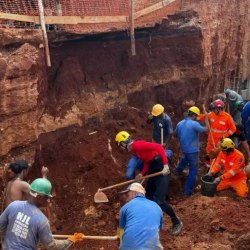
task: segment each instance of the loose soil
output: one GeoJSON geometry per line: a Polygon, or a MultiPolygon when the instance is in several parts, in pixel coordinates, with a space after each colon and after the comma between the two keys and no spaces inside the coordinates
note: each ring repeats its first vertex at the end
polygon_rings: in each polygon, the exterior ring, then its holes
{"type": "MultiPolygon", "coordinates": [[[[50,171],[49,179],[52,180],[54,197],[53,202],[53,224],[56,228],[55,234],[71,234],[75,232],[81,232],[87,235],[115,235],[119,217],[119,210],[123,203],[123,197],[118,193],[123,188],[110,190],[105,192],[111,202],[102,204],[95,204],[93,197],[98,188],[115,184],[124,181],[125,164],[131,155],[119,151],[114,142],[115,135],[118,131],[125,130],[129,131],[134,138],[151,141],[151,125],[146,123],[147,112],[133,108],[121,109],[119,114],[110,114],[110,118],[103,124],[93,124],[89,127],[80,127],[74,126],[48,134],[40,136],[39,142],[42,146],[40,152],[38,146],[36,159],[30,179],[40,175],[41,164],[49,167],[50,171]]],[[[169,229],[171,225],[169,218],[164,215],[164,228],[161,233],[161,241],[166,249],[249,249],[250,243],[250,205],[249,200],[237,198],[234,192],[230,190],[223,192],[212,198],[201,196],[198,187],[192,198],[184,199],[182,195],[185,178],[179,178],[172,176],[169,189],[170,203],[174,208],[177,214],[183,221],[184,227],[182,232],[178,237],[174,237],[169,234],[169,229]]],[[[87,240],[77,245],[72,249],[118,249],[118,241],[102,241],[87,240]]],[[[173,167],[177,162],[180,155],[177,140],[173,138],[169,146],[174,152],[173,167]]],[[[199,169],[199,177],[206,172],[203,161],[203,150],[199,169]]],[[[202,151],[205,147],[205,136],[202,136],[202,151]]],[[[173,110],[166,110],[171,114],[173,110]]],[[[197,177],[197,186],[200,182],[197,177]]]]}

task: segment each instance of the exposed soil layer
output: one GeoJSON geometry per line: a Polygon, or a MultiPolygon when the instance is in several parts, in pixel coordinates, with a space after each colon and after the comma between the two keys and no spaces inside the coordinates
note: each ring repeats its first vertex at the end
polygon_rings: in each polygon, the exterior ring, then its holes
{"type": "MultiPolygon", "coordinates": [[[[225,0],[218,0],[212,5],[207,1],[198,1],[192,10],[185,10],[170,16],[154,27],[136,31],[136,57],[132,57],[130,51],[130,41],[128,34],[120,32],[80,38],[77,40],[50,44],[52,68],[46,68],[45,63],[41,32],[33,30],[12,30],[0,29],[1,38],[0,45],[0,127],[1,131],[0,152],[0,163],[6,163],[22,156],[34,163],[29,177],[30,181],[39,176],[41,166],[46,165],[50,170],[49,178],[52,182],[55,197],[52,202],[53,217],[52,221],[56,234],[70,234],[76,232],[82,232],[87,235],[114,235],[118,224],[119,210],[124,201],[118,192],[123,188],[111,190],[106,192],[110,202],[105,204],[95,204],[93,197],[98,188],[115,184],[124,180],[125,165],[130,156],[119,151],[114,142],[115,133],[125,129],[136,139],[151,140],[151,126],[146,123],[147,113],[155,102],[163,104],[175,125],[182,117],[187,108],[194,104],[200,107],[203,102],[207,103],[210,96],[223,90],[227,81],[240,75],[242,59],[248,56],[242,53],[243,44],[249,43],[245,32],[249,26],[245,18],[249,5],[247,1],[225,0]]],[[[192,198],[184,199],[182,195],[185,178],[172,177],[169,190],[170,202],[184,223],[183,232],[177,238],[169,235],[170,220],[164,215],[164,228],[160,236],[165,249],[240,249],[250,249],[250,207],[249,200],[237,198],[232,190],[219,193],[215,198],[202,197],[198,188],[192,198]]],[[[86,240],[73,249],[117,249],[119,242],[86,240]]],[[[174,151],[173,168],[177,163],[181,153],[176,139],[172,138],[168,147],[174,151]]],[[[206,172],[203,160],[206,136],[202,135],[202,139],[198,184],[200,176],[206,172]]]]}

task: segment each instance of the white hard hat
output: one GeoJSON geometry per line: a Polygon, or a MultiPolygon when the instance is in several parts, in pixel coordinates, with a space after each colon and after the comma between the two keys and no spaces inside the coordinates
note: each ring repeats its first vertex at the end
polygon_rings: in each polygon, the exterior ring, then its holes
{"type": "Polygon", "coordinates": [[[144,195],[145,195],[146,192],[143,186],[139,183],[135,182],[136,183],[133,183],[127,187],[128,188],[120,193],[125,193],[129,191],[135,191],[144,195]]]}

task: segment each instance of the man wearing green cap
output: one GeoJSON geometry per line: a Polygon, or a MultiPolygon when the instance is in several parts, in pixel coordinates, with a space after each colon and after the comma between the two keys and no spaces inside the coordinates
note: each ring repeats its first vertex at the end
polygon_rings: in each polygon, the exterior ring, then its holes
{"type": "Polygon", "coordinates": [[[37,243],[40,242],[47,249],[51,250],[68,249],[74,243],[81,241],[83,238],[83,234],[77,233],[65,240],[55,240],[52,235],[48,219],[46,217],[39,208],[46,206],[48,198],[52,197],[51,192],[52,187],[50,181],[44,178],[38,178],[33,181],[30,186],[30,190],[27,201],[15,201],[9,204],[0,217],[0,236],[3,240],[3,249],[20,249],[33,250],[37,249],[37,243]]]}

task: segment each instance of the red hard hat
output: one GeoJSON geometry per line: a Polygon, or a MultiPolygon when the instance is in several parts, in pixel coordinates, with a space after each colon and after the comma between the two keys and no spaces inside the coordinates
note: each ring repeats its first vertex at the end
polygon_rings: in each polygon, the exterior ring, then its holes
{"type": "Polygon", "coordinates": [[[219,99],[218,99],[214,101],[213,100],[213,104],[215,108],[224,108],[224,102],[219,99]]]}

